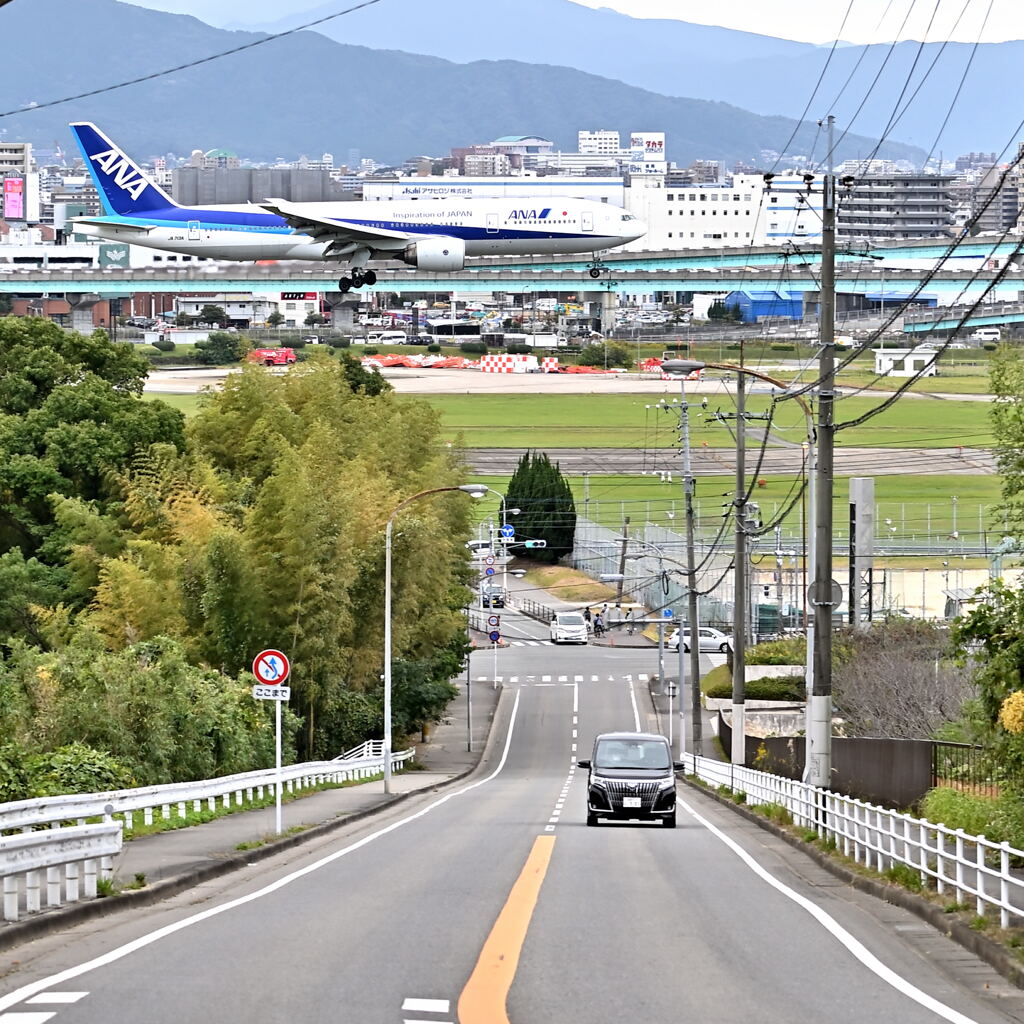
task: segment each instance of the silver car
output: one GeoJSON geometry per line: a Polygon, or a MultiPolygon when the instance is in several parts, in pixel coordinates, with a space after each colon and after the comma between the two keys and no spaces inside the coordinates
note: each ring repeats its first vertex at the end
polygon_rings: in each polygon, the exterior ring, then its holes
{"type": "MultiPolygon", "coordinates": [[[[731,636],[711,627],[698,627],[699,651],[703,653],[725,653],[732,647],[732,640],[731,636]]],[[[666,646],[672,650],[677,650],[679,645],[680,629],[676,628],[666,639],[666,646]]],[[[690,631],[688,627],[684,631],[684,643],[683,650],[688,653],[690,649],[689,645],[690,631]]]]}

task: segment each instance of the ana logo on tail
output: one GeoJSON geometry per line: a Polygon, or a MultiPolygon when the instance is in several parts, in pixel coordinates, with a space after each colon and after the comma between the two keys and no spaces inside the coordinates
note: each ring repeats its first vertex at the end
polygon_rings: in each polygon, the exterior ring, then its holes
{"type": "Polygon", "coordinates": [[[96,154],[91,159],[107,174],[112,176],[114,183],[122,190],[129,193],[133,200],[138,200],[148,183],[126,157],[115,150],[111,149],[104,152],[96,154]]]}

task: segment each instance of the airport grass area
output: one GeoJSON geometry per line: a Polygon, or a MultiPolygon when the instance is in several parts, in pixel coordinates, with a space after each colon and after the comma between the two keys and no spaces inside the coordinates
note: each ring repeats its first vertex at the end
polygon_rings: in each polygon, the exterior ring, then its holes
{"type": "MultiPolygon", "coordinates": [[[[469,448],[633,448],[638,450],[673,447],[677,444],[677,416],[651,408],[661,396],[613,394],[599,395],[516,394],[512,395],[457,395],[421,397],[442,413],[446,439],[469,448]]],[[[963,446],[986,447],[993,443],[987,403],[907,396],[865,424],[838,432],[837,445],[849,447],[897,447],[936,448],[963,446]]],[[[735,413],[734,397],[724,391],[708,396],[708,409],[691,411],[691,436],[694,447],[733,448],[735,441],[725,425],[714,420],[716,412],[735,413]]],[[[798,445],[806,435],[804,415],[794,401],[776,403],[772,430],[781,439],[798,445]]],[[[837,422],[844,423],[871,411],[884,399],[877,394],[841,398],[837,403],[837,422]]],[[[748,397],[747,409],[754,414],[767,412],[771,399],[756,392],[748,397]]],[[[668,401],[678,396],[674,393],[665,396],[668,401]]]]}
{"type": "MultiPolygon", "coordinates": [[[[951,553],[957,545],[948,537],[955,529],[964,534],[988,533],[995,542],[1002,534],[1002,525],[992,511],[1000,498],[1000,479],[992,475],[896,475],[875,477],[875,495],[880,537],[885,531],[902,540],[931,540],[938,544],[948,543],[951,553]]],[[[617,530],[626,515],[639,524],[650,522],[682,531],[684,507],[681,482],[676,472],[671,483],[663,483],[657,476],[599,475],[569,477],[578,513],[617,530]]],[[[733,495],[731,476],[697,478],[695,506],[700,525],[718,525],[733,495]]],[[[770,521],[793,498],[794,477],[774,475],[755,488],[750,499],[760,505],[763,520],[770,521]]],[[[836,477],[834,515],[837,526],[844,529],[848,519],[849,477],[836,477]]],[[[498,499],[490,493],[475,506],[480,519],[497,515],[498,499]]],[[[472,478],[503,494],[509,478],[502,476],[476,476],[472,478]]],[[[801,512],[799,501],[787,521],[787,530],[799,528],[801,512]]]]}

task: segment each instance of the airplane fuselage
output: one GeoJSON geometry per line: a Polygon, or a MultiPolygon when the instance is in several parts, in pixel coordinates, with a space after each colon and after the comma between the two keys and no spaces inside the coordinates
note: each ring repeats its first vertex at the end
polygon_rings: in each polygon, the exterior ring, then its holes
{"type": "MultiPolygon", "coordinates": [[[[302,206],[317,218],[421,238],[451,237],[463,240],[468,256],[590,253],[619,246],[643,234],[642,224],[618,207],[589,200],[545,197],[541,200],[489,199],[311,203],[302,206]]],[[[120,215],[88,218],[75,230],[113,241],[130,243],[182,254],[228,260],[324,260],[337,245],[293,230],[284,219],[254,204],[188,208],[172,206],[134,216],[120,215]]],[[[388,249],[400,250],[407,242],[384,243],[373,246],[385,259],[388,249]]]]}

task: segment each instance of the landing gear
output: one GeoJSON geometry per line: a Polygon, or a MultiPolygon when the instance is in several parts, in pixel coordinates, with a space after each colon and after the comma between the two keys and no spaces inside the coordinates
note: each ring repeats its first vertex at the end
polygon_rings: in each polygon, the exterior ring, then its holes
{"type": "Polygon", "coordinates": [[[590,278],[596,279],[600,277],[601,272],[601,268],[592,266],[588,271],[590,278]]]}
{"type": "Polygon", "coordinates": [[[351,277],[342,277],[339,281],[339,287],[342,293],[345,293],[352,289],[358,289],[366,285],[371,286],[376,284],[377,280],[377,276],[375,272],[371,270],[364,271],[358,268],[354,268],[351,273],[351,277]]]}
{"type": "Polygon", "coordinates": [[[603,261],[599,256],[595,255],[594,259],[588,264],[588,274],[593,279],[599,278],[603,272],[607,269],[603,261]]]}

